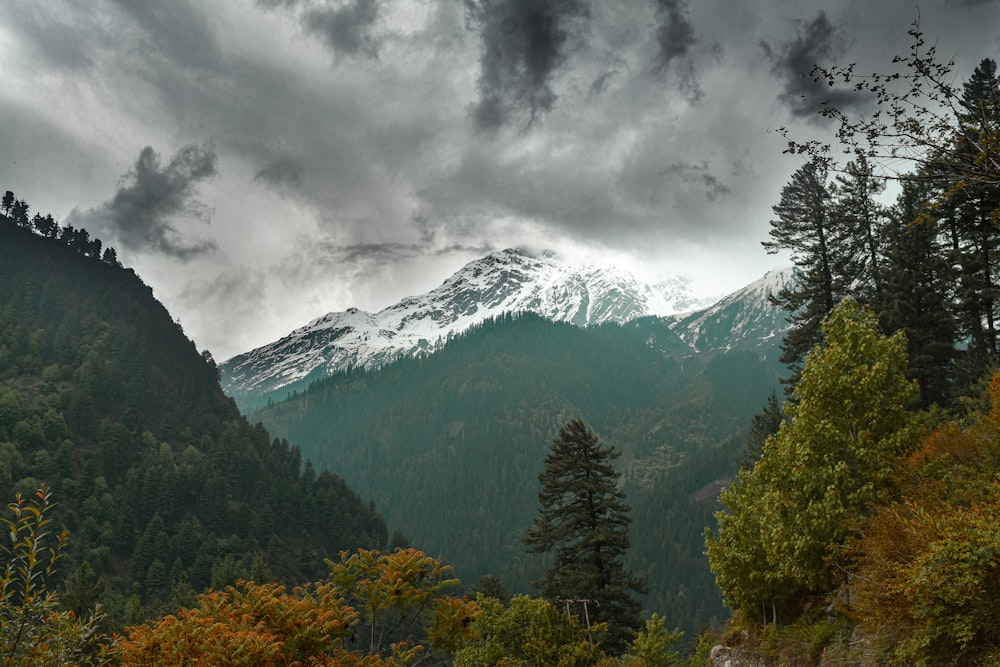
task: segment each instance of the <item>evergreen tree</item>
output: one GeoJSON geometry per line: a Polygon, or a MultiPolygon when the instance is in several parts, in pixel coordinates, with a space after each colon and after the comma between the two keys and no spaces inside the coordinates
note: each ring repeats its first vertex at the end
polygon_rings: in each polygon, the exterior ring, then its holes
{"type": "Polygon", "coordinates": [[[71,246],[80,254],[87,254],[91,242],[89,232],[83,228],[75,229],[71,242],[71,246]]]}
{"type": "Polygon", "coordinates": [[[105,589],[105,579],[95,574],[89,563],[85,561],[65,579],[64,590],[61,596],[61,604],[66,610],[70,610],[79,618],[84,617],[87,613],[91,613],[97,608],[105,589]]]}
{"type": "Polygon", "coordinates": [[[49,213],[44,216],[37,212],[32,221],[33,227],[40,235],[51,238],[57,233],[58,224],[49,213]]]}
{"type": "Polygon", "coordinates": [[[608,622],[608,630],[601,644],[610,652],[621,652],[634,631],[640,627],[639,605],[629,592],[644,593],[643,582],[626,571],[622,561],[629,546],[629,509],[617,484],[619,476],[611,464],[621,453],[611,447],[601,447],[596,436],[581,420],[573,420],[561,428],[545,461],[545,468],[538,478],[543,487],[539,494],[540,509],[534,523],[525,536],[525,541],[532,551],[555,554],[555,562],[542,578],[535,582],[544,598],[555,601],[588,601],[585,610],[590,623],[608,622]]]}
{"type": "MultiPolygon", "coordinates": [[[[960,144],[965,144],[966,159],[973,164],[977,162],[989,162],[989,156],[982,155],[983,151],[996,150],[994,145],[1000,133],[1000,78],[997,73],[996,61],[987,58],[981,61],[968,80],[963,86],[960,104],[962,111],[959,115],[961,134],[960,144]]],[[[997,169],[996,160],[991,168],[997,169]]],[[[994,178],[992,185],[997,184],[994,178]]]]}
{"type": "Polygon", "coordinates": [[[920,406],[926,407],[932,404],[948,405],[954,372],[956,331],[954,316],[949,305],[950,283],[953,273],[940,242],[938,228],[933,218],[925,214],[929,192],[925,180],[911,179],[903,182],[903,188],[891,213],[886,231],[885,288],[877,304],[879,319],[887,331],[902,330],[906,335],[909,359],[908,376],[917,380],[920,388],[920,406]]]}
{"type": "Polygon", "coordinates": [[[54,219],[51,214],[46,214],[43,220],[43,224],[40,230],[45,237],[50,238],[54,238],[58,235],[59,227],[58,223],[54,219]]]}
{"type": "MultiPolygon", "coordinates": [[[[997,219],[1000,214],[1000,186],[996,183],[967,183],[947,190],[943,195],[952,241],[953,262],[962,268],[958,298],[961,313],[965,314],[965,326],[972,340],[973,349],[985,359],[995,361],[997,357],[997,309],[1000,298],[1000,237],[996,232],[997,219]]],[[[971,163],[981,159],[983,143],[996,142],[1000,134],[1000,83],[997,78],[995,62],[988,59],[981,62],[963,88],[960,105],[967,112],[960,115],[956,148],[940,166],[939,171],[962,172],[964,163],[971,163]]]]}
{"type": "Polygon", "coordinates": [[[41,231],[44,226],[44,218],[40,212],[36,212],[36,214],[31,218],[30,223],[30,228],[40,233],[42,233],[41,231]]]}
{"type": "Polygon", "coordinates": [[[821,340],[820,323],[846,293],[845,259],[843,239],[834,233],[831,217],[832,194],[827,182],[827,171],[819,162],[811,161],[798,169],[782,190],[779,204],[772,208],[778,219],[771,221],[770,241],[761,242],[768,253],[773,254],[783,250],[791,251],[793,262],[803,270],[797,287],[783,289],[771,299],[788,311],[791,326],[782,343],[781,361],[790,368],[793,376],[786,381],[791,385],[797,380],[805,354],[821,340]]]}
{"type": "Polygon", "coordinates": [[[855,160],[847,164],[844,173],[835,177],[838,187],[835,208],[835,223],[841,230],[841,235],[849,252],[845,265],[846,278],[853,286],[851,295],[866,302],[879,299],[883,288],[882,263],[883,232],[885,224],[884,211],[875,199],[884,189],[884,182],[874,177],[868,159],[863,154],[855,160]]]}
{"type": "Polygon", "coordinates": [[[740,463],[740,469],[751,469],[760,457],[765,441],[770,437],[776,434],[784,418],[777,396],[773,392],[764,407],[752,419],[750,434],[747,439],[746,453],[740,463]]]}
{"type": "Polygon", "coordinates": [[[0,206],[4,210],[5,214],[9,215],[14,204],[15,200],[15,196],[13,192],[8,189],[3,196],[0,206]]]}
{"type": "Polygon", "coordinates": [[[23,200],[18,200],[13,203],[10,214],[16,224],[21,227],[27,228],[30,226],[29,213],[29,205],[23,200]]]}

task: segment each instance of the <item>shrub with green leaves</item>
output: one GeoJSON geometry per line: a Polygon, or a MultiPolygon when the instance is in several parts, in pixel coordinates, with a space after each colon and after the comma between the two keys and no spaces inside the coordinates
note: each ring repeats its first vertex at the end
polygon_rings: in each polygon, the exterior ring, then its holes
{"type": "Polygon", "coordinates": [[[5,666],[32,667],[74,665],[93,666],[110,664],[109,654],[114,642],[99,630],[98,625],[104,615],[99,606],[85,618],[80,618],[72,611],[59,611],[58,596],[50,587],[56,564],[67,541],[68,531],[53,532],[49,515],[53,507],[50,490],[42,485],[30,501],[18,494],[14,502],[7,504],[11,514],[0,519],[9,536],[9,544],[0,547],[0,652],[0,660],[5,666]]]}

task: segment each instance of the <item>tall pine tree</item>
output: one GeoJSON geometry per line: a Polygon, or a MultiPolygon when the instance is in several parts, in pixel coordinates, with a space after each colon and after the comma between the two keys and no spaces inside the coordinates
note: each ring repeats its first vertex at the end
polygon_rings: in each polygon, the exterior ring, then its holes
{"type": "Polygon", "coordinates": [[[883,289],[882,248],[884,244],[884,227],[886,223],[883,207],[878,204],[876,197],[884,191],[884,181],[876,178],[866,157],[862,154],[855,160],[846,165],[844,172],[836,177],[837,189],[834,209],[835,225],[845,244],[845,255],[844,266],[847,279],[852,286],[852,296],[866,303],[876,301],[880,298],[883,289]]]}
{"type": "Polygon", "coordinates": [[[771,221],[770,241],[761,242],[767,252],[791,251],[792,261],[803,270],[796,286],[783,288],[771,301],[788,311],[791,326],[783,340],[781,361],[790,368],[793,376],[786,381],[793,385],[797,380],[805,354],[821,340],[820,322],[846,294],[845,275],[850,258],[841,251],[849,246],[835,232],[832,222],[832,194],[827,182],[827,169],[815,160],[800,167],[782,190],[779,204],[772,208],[778,219],[771,221]]]}
{"type": "MultiPolygon", "coordinates": [[[[963,310],[969,317],[967,322],[973,346],[979,349],[984,357],[995,362],[997,355],[997,311],[1000,300],[1000,237],[997,233],[997,224],[1000,219],[1000,188],[997,183],[978,183],[972,182],[951,188],[945,194],[956,241],[953,245],[963,270],[960,299],[965,301],[963,310]]],[[[960,173],[963,163],[973,163],[982,158],[982,146],[1000,140],[1000,86],[994,61],[987,59],[981,62],[963,88],[960,105],[967,112],[960,115],[955,150],[945,164],[945,168],[960,173]]]]}
{"type": "Polygon", "coordinates": [[[639,605],[629,592],[644,593],[644,584],[625,569],[622,559],[629,547],[629,506],[624,503],[624,495],[618,488],[618,476],[611,463],[621,454],[612,447],[602,447],[594,433],[581,420],[573,420],[561,428],[545,461],[545,467],[539,478],[543,488],[539,494],[540,509],[534,523],[525,536],[525,541],[532,551],[554,554],[555,562],[542,578],[535,582],[544,598],[554,601],[587,601],[586,612],[591,623],[607,622],[607,634],[601,638],[602,648],[613,653],[621,652],[634,631],[640,627],[639,605]]]}
{"type": "Polygon", "coordinates": [[[949,299],[953,270],[941,245],[939,229],[933,217],[927,214],[930,189],[926,180],[915,178],[903,181],[901,191],[891,212],[886,230],[886,242],[884,266],[884,288],[877,305],[879,319],[887,331],[902,330],[906,335],[909,356],[908,377],[917,380],[920,387],[920,407],[936,404],[946,406],[950,404],[956,354],[956,326],[949,299]]]}

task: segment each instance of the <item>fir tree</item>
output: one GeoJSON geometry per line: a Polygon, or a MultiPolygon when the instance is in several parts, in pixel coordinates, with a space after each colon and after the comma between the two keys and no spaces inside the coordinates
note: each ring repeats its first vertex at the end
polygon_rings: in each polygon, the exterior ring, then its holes
{"type": "Polygon", "coordinates": [[[848,255],[844,265],[848,279],[853,286],[853,296],[867,302],[878,299],[883,291],[882,251],[885,222],[884,211],[875,199],[885,188],[884,182],[873,175],[870,164],[863,154],[846,165],[845,172],[835,178],[838,188],[835,206],[835,223],[841,229],[848,255]]]}
{"type": "Polygon", "coordinates": [[[950,284],[953,272],[941,247],[938,227],[930,216],[926,215],[928,189],[924,181],[913,179],[903,182],[903,188],[892,211],[886,233],[885,277],[883,294],[877,305],[879,318],[887,331],[901,330],[906,334],[909,358],[908,376],[917,380],[920,387],[920,406],[925,407],[935,403],[945,406],[949,403],[956,353],[956,326],[949,302],[950,284]]]}
{"type": "Polygon", "coordinates": [[[629,547],[629,509],[617,484],[619,476],[611,464],[621,453],[611,447],[601,447],[596,436],[581,420],[573,420],[561,428],[545,461],[545,467],[539,478],[543,488],[539,494],[540,511],[524,539],[532,551],[555,554],[555,562],[542,578],[535,582],[544,598],[554,601],[576,601],[591,623],[608,622],[608,630],[601,643],[606,650],[615,653],[624,649],[628,638],[640,627],[639,605],[629,592],[644,593],[644,584],[625,569],[622,560],[629,547]]]}
{"type": "MultiPolygon", "coordinates": [[[[961,311],[966,315],[966,327],[972,339],[972,346],[986,358],[994,361],[997,357],[997,305],[1000,300],[1000,261],[1000,241],[996,233],[997,216],[1000,211],[1000,187],[995,183],[968,183],[961,187],[954,187],[943,193],[953,238],[952,247],[955,262],[962,267],[959,299],[961,311]]],[[[956,150],[940,165],[940,170],[960,172],[965,164],[980,160],[983,144],[995,144],[1000,132],[1000,83],[997,78],[995,62],[988,59],[981,62],[963,88],[961,107],[967,112],[960,115],[956,150]]]]}
{"type": "Polygon", "coordinates": [[[21,227],[26,228],[30,226],[29,214],[30,208],[28,204],[23,200],[16,200],[13,204],[10,210],[10,215],[16,224],[21,227]]]}
{"type": "Polygon", "coordinates": [[[771,300],[788,311],[791,326],[782,343],[781,361],[791,369],[793,375],[787,382],[792,385],[797,380],[805,354],[821,340],[820,323],[846,293],[845,277],[846,261],[842,253],[837,252],[846,244],[835,234],[831,220],[832,194],[827,183],[827,171],[819,162],[812,161],[799,168],[782,190],[779,204],[772,208],[778,219],[771,221],[770,241],[761,242],[768,253],[773,254],[783,250],[791,251],[793,262],[802,269],[801,279],[795,288],[784,288],[771,300]]]}

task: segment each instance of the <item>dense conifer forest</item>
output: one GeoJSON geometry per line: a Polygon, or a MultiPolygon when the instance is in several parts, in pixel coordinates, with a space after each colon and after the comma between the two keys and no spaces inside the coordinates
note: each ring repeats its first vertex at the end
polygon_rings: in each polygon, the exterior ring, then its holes
{"type": "Polygon", "coordinates": [[[18,491],[29,497],[43,482],[53,493],[59,523],[71,531],[70,547],[59,567],[77,595],[102,600],[115,623],[134,622],[193,600],[194,593],[213,585],[219,587],[251,575],[295,583],[309,580],[324,570],[323,557],[334,557],[343,549],[385,547],[387,528],[375,511],[332,472],[317,472],[285,441],[272,439],[261,426],[250,426],[220,389],[213,360],[196,349],[145,284],[108,254],[93,251],[0,215],[0,496],[11,500],[18,491]]]}

